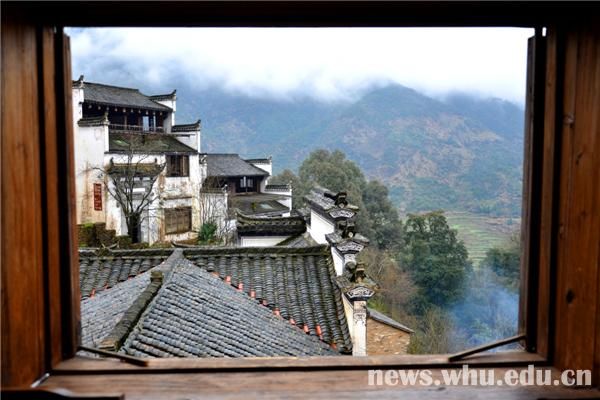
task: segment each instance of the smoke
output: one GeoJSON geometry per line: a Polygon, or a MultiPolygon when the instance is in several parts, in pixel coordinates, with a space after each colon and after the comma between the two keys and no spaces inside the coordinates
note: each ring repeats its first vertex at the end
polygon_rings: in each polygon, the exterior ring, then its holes
{"type": "Polygon", "coordinates": [[[452,347],[459,350],[484,344],[516,335],[518,327],[518,304],[519,298],[518,293],[507,288],[501,284],[496,274],[488,267],[481,266],[480,268],[473,271],[469,280],[469,285],[462,301],[454,306],[449,313],[452,323],[453,334],[451,336],[454,342],[452,347]]]}
{"type": "Polygon", "coordinates": [[[90,81],[153,89],[159,92],[172,90],[175,84],[183,84],[197,90],[215,86],[231,92],[254,97],[285,99],[308,96],[321,100],[352,100],[373,86],[388,83],[403,84],[435,97],[456,90],[479,94],[486,97],[498,97],[522,104],[525,90],[526,38],[532,34],[530,29],[510,28],[288,28],[193,28],[177,29],[155,28],[97,28],[93,29],[68,29],[72,44],[73,65],[72,69],[76,79],[81,73],[90,81]]]}

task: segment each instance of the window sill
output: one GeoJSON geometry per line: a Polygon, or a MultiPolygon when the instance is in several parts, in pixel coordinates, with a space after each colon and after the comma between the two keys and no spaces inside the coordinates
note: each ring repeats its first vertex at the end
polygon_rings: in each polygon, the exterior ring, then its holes
{"type": "MultiPolygon", "coordinates": [[[[46,391],[68,390],[78,395],[95,395],[105,398],[110,394],[130,399],[219,398],[358,398],[362,399],[381,398],[398,398],[420,400],[444,398],[461,399],[466,398],[483,400],[498,399],[563,398],[597,398],[599,391],[594,388],[575,388],[560,386],[452,386],[392,385],[369,385],[367,369],[396,369],[400,368],[429,369],[434,379],[443,379],[443,367],[449,366],[439,364],[448,358],[443,356],[376,356],[362,358],[338,357],[297,359],[293,358],[255,359],[156,360],[148,367],[137,367],[112,360],[96,361],[77,358],[63,362],[37,389],[46,391]],[[268,365],[272,370],[268,372],[261,368],[268,365]],[[98,364],[104,365],[101,370],[97,368],[98,364]]],[[[512,366],[521,371],[525,369],[524,365],[519,368],[516,364],[544,363],[541,357],[532,354],[513,352],[514,353],[480,355],[469,360],[469,364],[493,368],[495,375],[501,376],[512,366]]],[[[551,368],[553,378],[560,376],[560,371],[551,368]]],[[[458,367],[463,362],[450,365],[458,367]]]]}
{"type": "Polygon", "coordinates": [[[137,366],[115,359],[82,357],[78,356],[60,363],[53,370],[52,374],[83,374],[104,373],[108,374],[121,373],[152,373],[227,372],[235,371],[244,372],[250,371],[305,370],[364,370],[376,368],[392,368],[396,369],[458,367],[465,365],[472,365],[492,367],[503,367],[534,364],[539,365],[546,365],[546,360],[538,354],[520,351],[480,354],[471,356],[456,362],[448,362],[448,355],[409,355],[354,357],[348,356],[326,357],[301,357],[244,358],[240,359],[229,358],[193,359],[174,358],[166,359],[149,359],[147,366],[137,366]]]}

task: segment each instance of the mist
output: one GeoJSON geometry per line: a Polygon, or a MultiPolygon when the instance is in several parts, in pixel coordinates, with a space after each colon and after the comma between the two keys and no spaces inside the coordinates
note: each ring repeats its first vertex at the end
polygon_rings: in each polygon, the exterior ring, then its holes
{"type": "Polygon", "coordinates": [[[496,97],[520,104],[524,103],[527,38],[532,35],[532,29],[510,28],[178,28],[101,28],[87,29],[71,28],[66,31],[71,37],[73,61],[72,69],[75,80],[81,73],[89,81],[140,88],[152,92],[168,92],[183,85],[197,91],[215,87],[230,93],[251,97],[290,100],[308,97],[322,101],[354,100],[372,88],[389,84],[401,84],[440,99],[449,93],[459,91],[483,97],[496,97]]]}

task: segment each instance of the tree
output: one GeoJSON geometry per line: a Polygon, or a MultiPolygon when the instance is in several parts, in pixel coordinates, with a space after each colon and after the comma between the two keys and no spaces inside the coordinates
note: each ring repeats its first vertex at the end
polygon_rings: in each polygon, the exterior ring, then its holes
{"type": "Polygon", "coordinates": [[[407,272],[399,266],[397,262],[392,258],[389,252],[372,247],[368,247],[359,253],[358,260],[366,265],[366,274],[379,284],[379,289],[376,293],[369,301],[369,307],[376,309],[409,326],[416,324],[415,318],[407,313],[412,298],[416,292],[416,287],[407,272]]]}
{"type": "Polygon", "coordinates": [[[303,197],[307,192],[304,186],[299,178],[294,173],[294,172],[288,169],[284,169],[281,173],[277,175],[272,177],[269,181],[270,184],[291,184],[292,188],[292,208],[297,209],[301,208],[303,203],[303,197]]]}
{"type": "Polygon", "coordinates": [[[133,243],[138,243],[140,239],[139,227],[144,215],[154,200],[154,184],[165,167],[165,163],[159,163],[155,157],[153,161],[148,162],[151,156],[139,152],[144,140],[143,135],[135,134],[123,135],[123,142],[127,143],[127,148],[116,164],[112,158],[103,170],[109,181],[106,187],[110,195],[115,199],[122,211],[126,221],[128,233],[133,243]]]}
{"type": "Polygon", "coordinates": [[[435,306],[432,306],[426,310],[423,316],[419,321],[419,325],[412,336],[410,342],[408,349],[408,353],[413,354],[446,354],[454,351],[453,342],[453,330],[454,332],[453,322],[448,316],[445,311],[435,306]]]}
{"type": "Polygon", "coordinates": [[[401,252],[401,258],[412,278],[419,288],[418,294],[414,306],[417,312],[423,314],[430,305],[446,308],[460,298],[464,291],[467,276],[471,268],[468,254],[463,242],[458,240],[456,236],[456,231],[450,229],[443,212],[439,211],[420,215],[409,215],[404,227],[404,239],[405,245],[401,252]]]}
{"type": "Polygon", "coordinates": [[[227,191],[221,187],[217,178],[207,178],[204,183],[200,193],[199,205],[200,229],[198,233],[198,244],[210,244],[223,242],[227,242],[232,232],[232,228],[228,222],[227,191]]]}
{"type": "Polygon", "coordinates": [[[484,259],[481,263],[481,268],[490,268],[497,276],[499,281],[506,287],[515,292],[519,287],[520,277],[520,246],[518,236],[514,235],[513,236],[505,247],[495,247],[488,250],[484,259]]]}
{"type": "Polygon", "coordinates": [[[347,191],[349,201],[360,208],[356,223],[360,233],[368,237],[375,246],[384,249],[397,249],[401,244],[402,226],[395,208],[389,199],[387,187],[378,181],[368,181],[357,164],[346,158],[345,154],[338,150],[331,152],[322,148],[314,151],[304,160],[299,169],[299,175],[295,176],[292,171],[287,170],[271,179],[276,182],[287,183],[292,180],[293,188],[293,206],[298,209],[303,203],[302,199],[316,185],[323,186],[334,192],[347,191]]]}
{"type": "Polygon", "coordinates": [[[373,233],[372,241],[380,248],[392,251],[398,251],[402,243],[402,236],[403,228],[396,208],[389,199],[389,193],[387,187],[377,180],[370,180],[363,191],[362,196],[372,229],[373,233]]]}

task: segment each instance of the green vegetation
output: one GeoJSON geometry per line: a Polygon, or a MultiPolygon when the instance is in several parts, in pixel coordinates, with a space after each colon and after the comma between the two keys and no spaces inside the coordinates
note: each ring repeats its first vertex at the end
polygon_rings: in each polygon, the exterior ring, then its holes
{"type": "Polygon", "coordinates": [[[393,202],[403,213],[426,212],[439,209],[450,211],[465,211],[492,216],[519,217],[521,201],[524,112],[519,106],[496,99],[484,99],[456,94],[443,101],[429,97],[401,85],[388,85],[371,89],[355,99],[328,103],[305,98],[279,99],[250,98],[239,94],[225,93],[214,89],[186,94],[184,89],[181,95],[190,99],[182,102],[181,117],[192,119],[199,111],[207,122],[203,131],[203,145],[208,152],[238,152],[247,157],[273,156],[279,172],[287,168],[297,175],[303,160],[317,148],[342,151],[360,167],[366,179],[375,179],[388,187],[393,202]]]}
{"type": "Polygon", "coordinates": [[[366,235],[379,249],[390,250],[398,247],[401,241],[402,225],[397,211],[389,199],[387,188],[376,180],[367,181],[359,167],[352,161],[347,159],[343,152],[337,151],[331,152],[320,149],[311,153],[300,166],[298,178],[289,169],[271,179],[273,183],[297,182],[293,188],[293,201],[294,207],[298,208],[302,206],[303,202],[302,198],[317,184],[336,192],[341,191],[346,191],[351,202],[361,210],[358,214],[357,221],[361,234],[366,235]]]}
{"type": "Polygon", "coordinates": [[[298,176],[287,170],[272,179],[274,183],[295,182],[294,190],[295,194],[294,207],[302,207],[302,197],[316,184],[334,191],[346,191],[351,202],[361,208],[356,221],[360,232],[370,238],[373,245],[359,256],[367,266],[369,275],[379,283],[380,291],[370,300],[370,306],[415,327],[419,333],[412,349],[417,352],[438,352],[448,349],[449,337],[440,342],[439,336],[446,332],[446,327],[441,325],[450,319],[449,309],[462,299],[466,284],[466,276],[470,273],[471,267],[465,246],[457,237],[456,232],[450,229],[443,212],[434,212],[421,215],[410,215],[403,226],[395,208],[390,201],[387,187],[379,181],[366,179],[358,166],[339,151],[315,150],[301,165],[298,176]]]}
{"type": "Polygon", "coordinates": [[[469,254],[470,259],[475,267],[479,266],[480,262],[484,259],[488,250],[495,247],[502,247],[512,235],[520,230],[520,218],[510,218],[492,217],[484,215],[465,212],[448,212],[446,215],[448,223],[452,229],[456,230],[458,234],[458,238],[464,242],[469,254]]]}
{"type": "Polygon", "coordinates": [[[463,243],[457,240],[456,231],[450,230],[443,212],[438,211],[422,215],[409,215],[404,227],[404,245],[400,252],[401,260],[406,267],[415,283],[419,287],[418,296],[413,303],[416,311],[423,314],[432,306],[447,308],[460,299],[466,286],[466,278],[471,269],[467,251],[463,243]]]}
{"type": "Polygon", "coordinates": [[[213,244],[217,238],[216,237],[218,226],[214,223],[203,223],[198,234],[198,244],[204,245],[209,244],[213,244]]]}
{"type": "Polygon", "coordinates": [[[512,236],[508,244],[503,247],[495,247],[488,250],[484,259],[481,264],[483,269],[488,269],[495,274],[499,283],[515,292],[518,291],[520,279],[520,247],[516,236],[512,236]]]}

